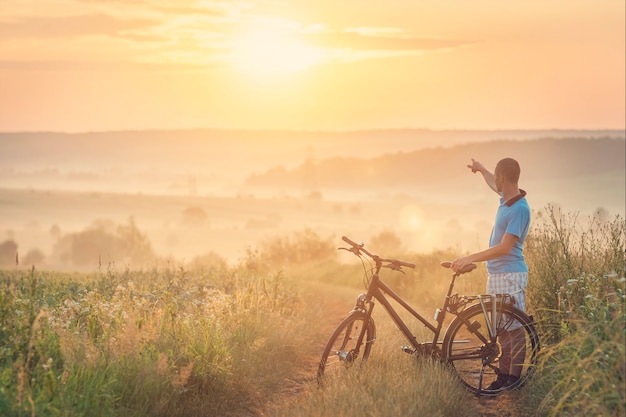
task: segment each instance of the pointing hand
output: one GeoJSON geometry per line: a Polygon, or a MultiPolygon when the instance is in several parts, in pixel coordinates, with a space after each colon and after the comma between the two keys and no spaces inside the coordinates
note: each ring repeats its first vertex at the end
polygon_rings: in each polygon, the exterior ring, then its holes
{"type": "Polygon", "coordinates": [[[484,167],[480,162],[475,160],[472,157],[472,164],[466,166],[472,170],[472,173],[475,173],[484,169],[484,167]]]}

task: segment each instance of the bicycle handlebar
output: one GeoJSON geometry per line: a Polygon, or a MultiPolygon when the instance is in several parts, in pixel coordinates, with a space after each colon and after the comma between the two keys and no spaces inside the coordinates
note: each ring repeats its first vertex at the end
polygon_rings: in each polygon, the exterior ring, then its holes
{"type": "MultiPolygon", "coordinates": [[[[342,240],[350,245],[351,249],[345,248],[341,248],[349,251],[359,256],[363,253],[378,263],[380,263],[382,267],[386,267],[395,270],[400,270],[402,267],[415,268],[417,264],[415,264],[394,259],[381,258],[380,256],[373,254],[364,248],[364,243],[356,243],[346,236],[342,236],[342,240]],[[382,263],[388,263],[388,265],[382,265],[382,263]]],[[[466,266],[456,274],[459,275],[470,272],[477,268],[476,264],[471,263],[466,266]]],[[[449,261],[441,262],[441,266],[449,269],[453,263],[449,261]]]]}
{"type": "Polygon", "coordinates": [[[389,265],[380,265],[395,270],[400,270],[401,267],[415,268],[416,264],[411,263],[394,259],[381,258],[380,256],[371,253],[364,248],[364,243],[359,244],[353,241],[346,236],[342,236],[342,240],[349,244],[351,247],[351,249],[346,249],[358,256],[363,253],[377,262],[384,263],[389,263],[389,265]]]}
{"type": "Polygon", "coordinates": [[[358,244],[352,241],[352,240],[345,236],[342,236],[342,240],[343,240],[353,246],[363,246],[363,244],[358,244]]]}

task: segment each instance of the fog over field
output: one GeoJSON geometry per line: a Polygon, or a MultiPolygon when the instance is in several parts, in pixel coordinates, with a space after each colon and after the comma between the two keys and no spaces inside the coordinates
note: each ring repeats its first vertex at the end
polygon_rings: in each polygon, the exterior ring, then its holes
{"type": "Polygon", "coordinates": [[[405,249],[416,253],[451,247],[463,251],[485,248],[498,197],[485,186],[479,175],[472,175],[466,167],[472,157],[492,168],[501,157],[517,157],[522,167],[520,186],[528,192],[528,199],[536,213],[550,204],[579,214],[582,220],[599,211],[601,216],[625,215],[625,142],[623,130],[594,131],[436,131],[428,129],[331,132],[191,130],[76,133],[0,133],[0,243],[14,242],[23,264],[33,263],[43,267],[95,269],[99,263],[135,263],[137,259],[104,246],[97,257],[80,258],[71,254],[71,244],[76,245],[78,233],[85,242],[87,230],[99,239],[125,239],[135,231],[144,236],[154,255],[185,263],[208,253],[234,261],[263,241],[309,228],[323,236],[333,236],[338,242],[342,234],[365,241],[383,232],[393,232],[401,239],[405,249]]]}

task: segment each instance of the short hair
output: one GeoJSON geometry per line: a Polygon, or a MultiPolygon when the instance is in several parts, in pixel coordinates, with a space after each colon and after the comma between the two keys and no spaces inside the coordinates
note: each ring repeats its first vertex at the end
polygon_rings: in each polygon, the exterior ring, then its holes
{"type": "Polygon", "coordinates": [[[504,158],[498,162],[495,169],[495,173],[504,177],[509,183],[517,184],[519,179],[521,170],[519,164],[515,159],[509,158],[504,158]]]}

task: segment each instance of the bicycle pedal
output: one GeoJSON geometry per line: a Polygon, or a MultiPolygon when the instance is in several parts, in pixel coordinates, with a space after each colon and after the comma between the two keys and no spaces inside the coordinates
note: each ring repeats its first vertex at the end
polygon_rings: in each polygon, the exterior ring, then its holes
{"type": "Polygon", "coordinates": [[[415,353],[415,349],[414,349],[409,346],[406,345],[401,347],[402,351],[408,354],[412,354],[411,355],[415,353]]]}

